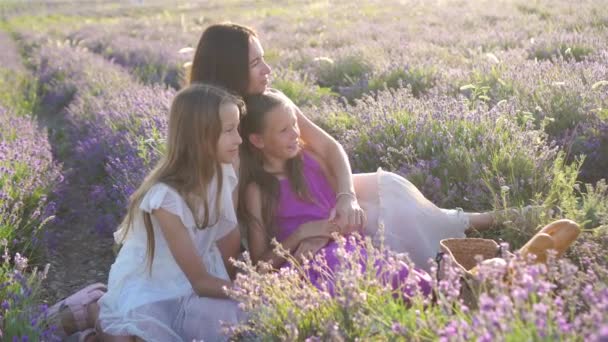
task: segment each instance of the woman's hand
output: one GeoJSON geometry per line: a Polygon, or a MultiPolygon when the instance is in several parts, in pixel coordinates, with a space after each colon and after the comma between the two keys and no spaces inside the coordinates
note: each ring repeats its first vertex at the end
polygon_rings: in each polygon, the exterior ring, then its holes
{"type": "Polygon", "coordinates": [[[355,195],[353,194],[345,194],[338,197],[335,208],[331,212],[329,220],[332,221],[341,228],[341,233],[346,234],[362,230],[367,221],[367,219],[364,210],[360,207],[355,195]]]}
{"type": "Polygon", "coordinates": [[[326,238],[330,238],[333,233],[336,232],[341,233],[340,226],[335,223],[331,220],[316,220],[314,221],[310,221],[300,225],[294,234],[297,234],[297,238],[298,244],[310,238],[322,237],[326,238]]]}
{"type": "Polygon", "coordinates": [[[314,255],[330,241],[330,238],[324,237],[315,237],[313,238],[309,238],[301,242],[293,254],[295,258],[300,259],[304,256],[314,255]]]}

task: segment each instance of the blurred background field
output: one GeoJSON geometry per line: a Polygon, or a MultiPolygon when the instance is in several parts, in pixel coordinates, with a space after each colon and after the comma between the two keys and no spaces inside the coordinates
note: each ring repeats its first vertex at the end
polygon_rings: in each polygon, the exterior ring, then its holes
{"type": "MultiPolygon", "coordinates": [[[[0,274],[3,329],[6,336],[42,336],[47,333],[37,318],[45,308],[40,303],[51,302],[92,281],[104,281],[113,258],[111,234],[123,214],[127,199],[162,152],[168,107],[175,92],[185,84],[186,69],[202,31],[210,24],[228,20],[253,27],[258,33],[272,70],[272,86],[280,89],[302,107],[303,112],[342,143],[356,172],[370,172],[379,167],[401,174],[414,183],[428,198],[441,207],[477,210],[539,206],[539,210],[516,216],[502,228],[484,233],[484,237],[504,240],[517,249],[542,225],[560,217],[574,219],[586,230],[567,256],[578,267],[594,247],[605,248],[608,219],[608,11],[608,2],[599,0],[471,1],[442,0],[426,1],[172,1],[136,1],[1,1],[0,13],[0,238],[7,253],[0,274]],[[32,273],[34,267],[41,269],[48,263],[52,263],[45,280],[32,273]]],[[[603,271],[608,263],[605,254],[593,260],[603,271]]]]}

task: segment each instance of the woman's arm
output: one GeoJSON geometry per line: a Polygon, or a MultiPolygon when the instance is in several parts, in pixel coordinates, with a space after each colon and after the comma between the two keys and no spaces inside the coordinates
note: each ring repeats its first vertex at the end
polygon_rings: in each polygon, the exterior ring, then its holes
{"type": "Polygon", "coordinates": [[[188,279],[194,290],[197,295],[207,297],[225,298],[227,297],[222,288],[231,286],[230,282],[226,280],[218,278],[208,273],[201,259],[197,253],[193,242],[186,227],[184,226],[179,217],[161,208],[153,211],[152,213],[158,220],[164,237],[175,260],[188,279]]]}
{"type": "Polygon", "coordinates": [[[364,221],[364,214],[357,201],[354,188],[351,170],[347,155],[342,147],[338,142],[316,125],[304,115],[298,107],[294,105],[296,111],[301,137],[306,143],[308,148],[324,161],[336,182],[336,192],[339,194],[352,194],[350,195],[340,195],[337,199],[335,210],[336,214],[336,223],[342,227],[345,231],[352,231],[361,227],[364,221]]]}
{"type": "MultiPolygon", "coordinates": [[[[252,183],[248,185],[245,195],[246,197],[246,209],[249,213],[255,219],[248,223],[249,230],[247,234],[250,254],[253,262],[256,263],[261,260],[268,262],[275,268],[280,267],[285,261],[285,259],[276,254],[269,242],[269,234],[266,228],[260,225],[263,222],[262,217],[262,209],[261,205],[262,201],[261,193],[257,184],[252,183]]],[[[335,231],[335,226],[327,220],[317,220],[308,222],[302,225],[286,239],[281,242],[282,247],[291,253],[295,251],[299,244],[306,239],[319,236],[330,237],[331,233],[335,231]]]]}
{"type": "Polygon", "coordinates": [[[294,252],[293,255],[297,260],[304,256],[309,257],[316,254],[319,250],[328,244],[331,239],[324,237],[313,237],[302,241],[294,252]]]}
{"type": "Polygon", "coordinates": [[[325,161],[330,170],[336,177],[338,181],[336,190],[339,192],[349,192],[354,193],[354,187],[352,179],[352,173],[347,155],[343,148],[335,139],[325,132],[304,115],[298,107],[294,105],[296,112],[298,124],[300,131],[301,137],[306,143],[307,147],[311,149],[314,153],[325,161]]]}

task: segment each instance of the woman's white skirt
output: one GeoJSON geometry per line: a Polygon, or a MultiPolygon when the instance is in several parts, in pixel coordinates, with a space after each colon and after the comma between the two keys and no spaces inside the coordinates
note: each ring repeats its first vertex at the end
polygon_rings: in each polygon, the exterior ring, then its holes
{"type": "Polygon", "coordinates": [[[367,215],[367,223],[365,229],[365,235],[370,236],[377,247],[383,244],[387,248],[399,253],[407,253],[416,266],[429,271],[430,266],[429,259],[434,259],[439,249],[439,240],[447,238],[460,238],[465,236],[464,232],[470,226],[467,216],[459,209],[448,210],[439,208],[427,199],[411,182],[396,174],[378,169],[377,173],[357,174],[353,175],[354,184],[360,206],[364,209],[367,215]]]}

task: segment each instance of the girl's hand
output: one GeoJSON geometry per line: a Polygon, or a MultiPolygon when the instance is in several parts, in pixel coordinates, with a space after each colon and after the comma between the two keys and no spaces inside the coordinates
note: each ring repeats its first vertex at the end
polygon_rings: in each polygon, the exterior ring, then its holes
{"type": "Polygon", "coordinates": [[[364,210],[360,207],[355,195],[345,194],[337,198],[336,206],[331,212],[329,220],[332,221],[341,228],[341,232],[345,234],[354,232],[355,231],[361,231],[367,221],[367,219],[364,210]]]}
{"type": "Polygon", "coordinates": [[[300,259],[304,256],[312,256],[318,252],[322,248],[330,241],[330,238],[324,237],[316,237],[314,238],[309,238],[301,242],[294,253],[294,258],[300,259]]]}

